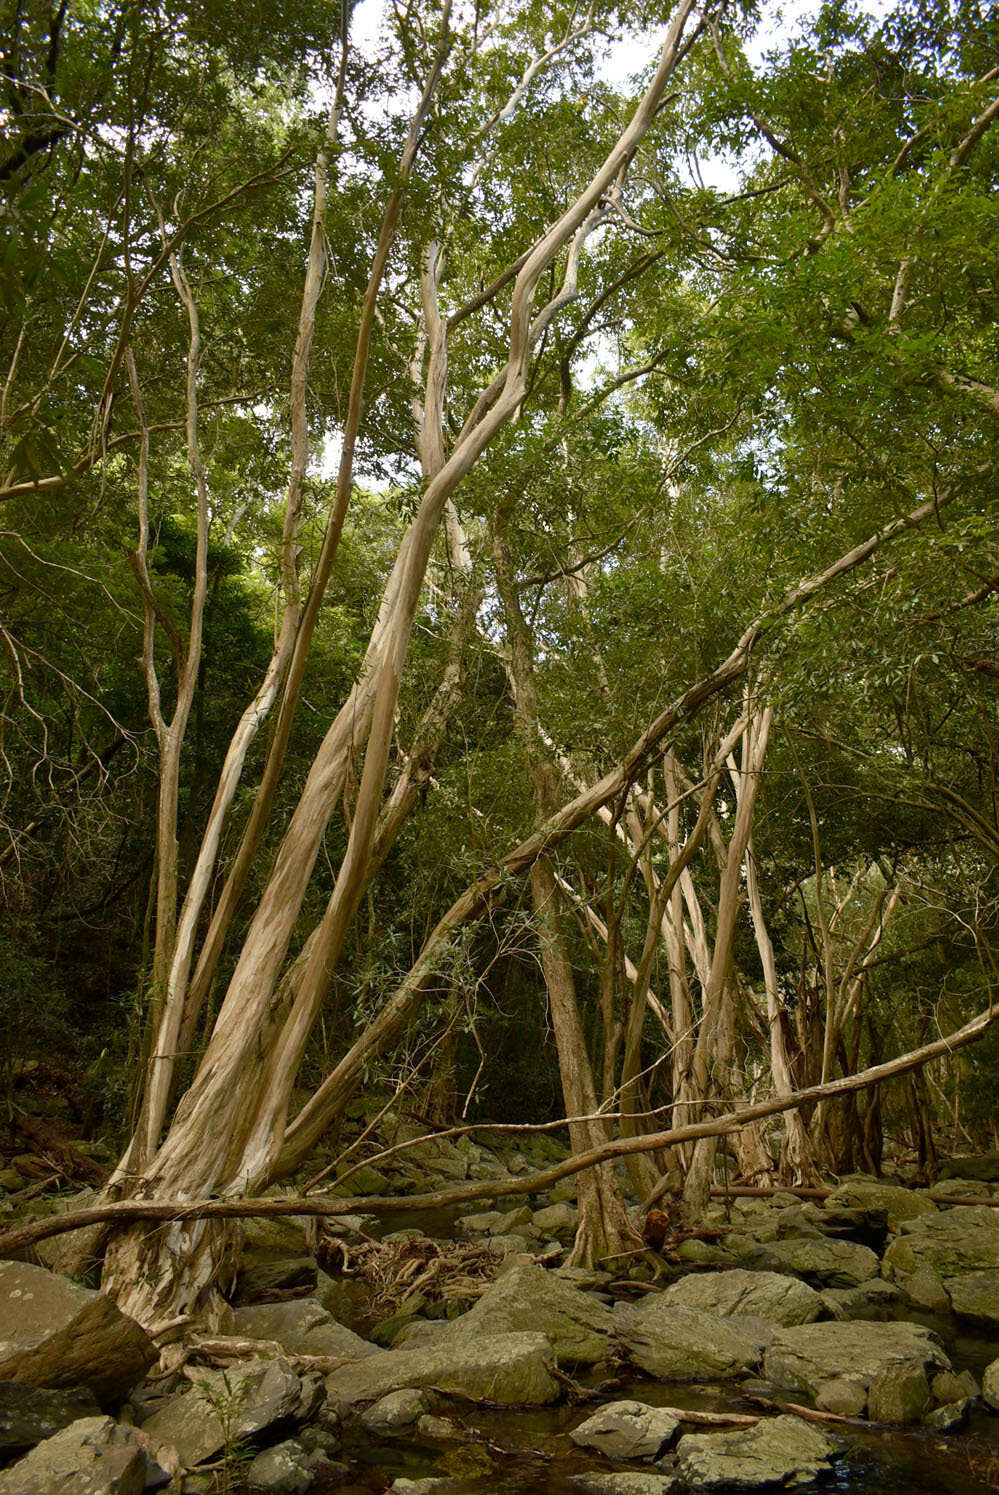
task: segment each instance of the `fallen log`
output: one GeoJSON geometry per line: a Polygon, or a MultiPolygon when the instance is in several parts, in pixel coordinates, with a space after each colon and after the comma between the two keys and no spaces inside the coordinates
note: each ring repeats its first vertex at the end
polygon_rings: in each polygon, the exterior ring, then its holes
{"type": "MultiPolygon", "coordinates": [[[[334,1218],[352,1214],[380,1215],[419,1212],[488,1199],[543,1192],[566,1177],[620,1157],[672,1147],[709,1136],[723,1136],[739,1131],[743,1126],[802,1105],[863,1089],[921,1066],[981,1039],[999,1016],[999,1009],[990,1008],[950,1035],[855,1074],[763,1102],[740,1106],[728,1115],[641,1136],[619,1139],[591,1148],[549,1168],[504,1181],[490,1179],[427,1193],[396,1197],[364,1196],[344,1199],[318,1195],[199,1201],[169,1200],[125,1200],[40,1219],[0,1234],[0,1259],[21,1251],[44,1239],[96,1224],[147,1221],[173,1222],[196,1219],[282,1216],[334,1218]]],[[[664,1184],[645,1203],[646,1208],[666,1190],[664,1184]]]]}

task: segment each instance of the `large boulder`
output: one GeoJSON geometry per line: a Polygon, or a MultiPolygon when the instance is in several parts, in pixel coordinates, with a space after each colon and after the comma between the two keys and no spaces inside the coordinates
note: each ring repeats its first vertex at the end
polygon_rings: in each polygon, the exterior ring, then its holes
{"type": "Polygon", "coordinates": [[[837,1450],[834,1441],[823,1431],[795,1416],[783,1415],[759,1423],[748,1430],[707,1434],[688,1434],[681,1439],[678,1448],[678,1471],[692,1488],[698,1490],[754,1490],[779,1485],[810,1482],[827,1469],[837,1450]]]}
{"type": "Polygon", "coordinates": [[[869,1213],[883,1214],[888,1225],[894,1229],[900,1222],[937,1212],[937,1206],[926,1192],[909,1189],[903,1186],[873,1181],[854,1180],[842,1183],[831,1193],[825,1203],[825,1210],[854,1209],[869,1213]]]}
{"type": "Polygon", "coordinates": [[[236,1333],[252,1339],[275,1341],[290,1353],[355,1359],[378,1352],[378,1348],[339,1323],[313,1297],[288,1301],[240,1307],[235,1310],[234,1316],[236,1333]]]}
{"type": "Polygon", "coordinates": [[[42,1442],[17,1464],[0,1474],[0,1495],[82,1495],[141,1495],[146,1484],[148,1467],[146,1453],[129,1429],[120,1426],[110,1417],[98,1416],[79,1420],[42,1442]]]}
{"type": "Polygon", "coordinates": [[[946,1289],[952,1310],[958,1316],[991,1329],[999,1329],[999,1270],[970,1272],[949,1278],[946,1283],[946,1289]]]}
{"type": "Polygon", "coordinates": [[[743,1376],[759,1363],[765,1346],[773,1338],[773,1330],[760,1321],[723,1318],[684,1306],[672,1306],[665,1301],[665,1294],[650,1295],[636,1305],[620,1305],[615,1315],[618,1336],[631,1360],[650,1375],[665,1380],[717,1380],[743,1376]]]}
{"type": "Polygon", "coordinates": [[[866,1246],[848,1240],[796,1237],[788,1239],[769,1241],[758,1253],[759,1264],[781,1272],[790,1272],[819,1287],[845,1288],[854,1286],[878,1276],[880,1263],[875,1253],[866,1246]]]}
{"type": "Polygon", "coordinates": [[[572,1476],[569,1482],[586,1495],[673,1495],[681,1488],[678,1480],[671,1475],[623,1471],[613,1473],[595,1472],[572,1476]]]}
{"type": "Polygon", "coordinates": [[[786,1327],[812,1322],[822,1310],[822,1299],[816,1291],[796,1278],[776,1273],[733,1269],[719,1272],[688,1274],[668,1287],[662,1296],[668,1305],[693,1307],[721,1316],[755,1316],[786,1327]]]}
{"type": "Polygon", "coordinates": [[[143,1432],[158,1442],[174,1447],[184,1468],[190,1469],[214,1456],[235,1440],[254,1437],[270,1429],[294,1422],[302,1411],[307,1391],[300,1378],[286,1361],[274,1359],[242,1361],[237,1368],[228,1371],[204,1370],[193,1387],[170,1401],[143,1424],[143,1432]]]}
{"type": "Polygon", "coordinates": [[[549,1340],[541,1333],[506,1333],[435,1345],[425,1349],[391,1350],[338,1368],[325,1380],[328,1397],[334,1405],[352,1405],[377,1400],[389,1392],[407,1387],[429,1388],[458,1393],[470,1399],[513,1405],[546,1404],[557,1400],[561,1389],[552,1372],[553,1351],[549,1340]]]}
{"type": "Polygon", "coordinates": [[[92,1393],[86,1387],[61,1390],[48,1390],[17,1382],[0,1382],[0,1452],[9,1453],[28,1449],[78,1420],[98,1416],[100,1409],[92,1393]]]}
{"type": "Polygon", "coordinates": [[[679,1427],[679,1420],[671,1412],[635,1401],[620,1401],[606,1405],[570,1432],[570,1439],[580,1447],[592,1448],[612,1458],[654,1460],[674,1439],[679,1427]]]}
{"type": "Polygon", "coordinates": [[[764,1357],[764,1377],[775,1386],[817,1397],[825,1384],[837,1379],[853,1384],[870,1395],[872,1386],[896,1366],[925,1376],[950,1365],[937,1337],[923,1326],[911,1323],[829,1322],[780,1330],[764,1357]]]}
{"type": "Polygon", "coordinates": [[[615,1326],[614,1316],[610,1308],[585,1292],[536,1265],[523,1265],[503,1272],[469,1311],[449,1325],[446,1343],[461,1343],[471,1337],[522,1332],[542,1333],[549,1339],[558,1361],[573,1364],[592,1364],[606,1358],[615,1326]]]}
{"type": "Polygon", "coordinates": [[[884,1273],[905,1286],[907,1278],[921,1266],[929,1266],[945,1284],[949,1278],[972,1272],[999,1270],[999,1213],[987,1206],[960,1206],[900,1223],[898,1235],[884,1255],[884,1273]]]}
{"type": "Polygon", "coordinates": [[[39,1266],[4,1260],[0,1264],[0,1380],[24,1382],[44,1388],[87,1386],[101,1404],[122,1399],[157,1358],[156,1346],[137,1322],[123,1314],[105,1294],[84,1288],[39,1266]]]}
{"type": "Polygon", "coordinates": [[[938,1170],[940,1179],[956,1178],[976,1181],[999,1182],[999,1151],[977,1155],[959,1156],[942,1160],[938,1170]]]}

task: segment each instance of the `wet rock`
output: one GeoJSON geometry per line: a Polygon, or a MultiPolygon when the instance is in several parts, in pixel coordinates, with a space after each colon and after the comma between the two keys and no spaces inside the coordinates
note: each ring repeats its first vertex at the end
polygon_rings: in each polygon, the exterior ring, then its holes
{"type": "Polygon", "coordinates": [[[919,1366],[900,1364],[886,1367],[871,1381],[868,1392],[868,1415],[871,1420],[892,1424],[907,1424],[921,1420],[931,1403],[930,1387],[925,1370],[919,1366]]]}
{"type": "Polygon", "coordinates": [[[518,1405],[550,1403],[558,1398],[561,1388],[549,1369],[554,1356],[550,1342],[541,1333],[510,1333],[468,1338],[465,1342],[440,1344],[423,1350],[390,1350],[339,1368],[326,1379],[327,1394],[334,1405],[349,1405],[376,1400],[391,1391],[409,1387],[434,1387],[444,1392],[455,1391],[471,1399],[518,1405]]]}
{"type": "Polygon", "coordinates": [[[573,1476],[569,1482],[587,1495],[672,1495],[681,1489],[680,1482],[673,1476],[640,1472],[623,1472],[617,1473],[591,1473],[573,1476]]]}
{"type": "Polygon", "coordinates": [[[923,1420],[926,1427],[935,1433],[945,1433],[958,1431],[967,1425],[973,1405],[971,1398],[963,1398],[956,1402],[941,1405],[926,1414],[923,1420]]]}
{"type": "Polygon", "coordinates": [[[980,1389],[973,1375],[967,1369],[957,1374],[952,1371],[941,1371],[931,1380],[931,1390],[935,1402],[942,1404],[957,1402],[967,1398],[973,1401],[979,1397],[980,1389]]]}
{"type": "Polygon", "coordinates": [[[500,1275],[470,1310],[452,1323],[447,1332],[446,1343],[459,1343],[470,1337],[525,1331],[541,1333],[547,1336],[559,1361],[571,1364],[594,1364],[605,1358],[609,1351],[609,1338],[615,1330],[615,1317],[606,1305],[539,1266],[529,1265],[514,1268],[500,1275]]]}
{"type": "Polygon", "coordinates": [[[286,1440],[260,1453],[249,1465],[246,1471],[246,1479],[250,1489],[271,1492],[271,1495],[305,1495],[313,1481],[313,1458],[296,1440],[286,1440]]]}
{"type": "Polygon", "coordinates": [[[17,1382],[1,1382],[0,1387],[0,1450],[10,1453],[28,1449],[78,1420],[99,1416],[100,1409],[92,1393],[86,1388],[67,1390],[47,1390],[17,1382]]]}
{"type": "Polygon", "coordinates": [[[893,1230],[901,1221],[937,1213],[936,1205],[926,1191],[911,1190],[903,1186],[871,1181],[855,1180],[842,1183],[826,1200],[826,1211],[847,1208],[883,1213],[887,1223],[893,1230]]]}
{"type": "Polygon", "coordinates": [[[410,1479],[401,1477],[394,1480],[390,1488],[392,1495],[444,1495],[456,1491],[457,1487],[453,1481],[445,1477],[430,1477],[419,1479],[410,1479]]]}
{"type": "Polygon", "coordinates": [[[689,1306],[724,1317],[735,1315],[755,1316],[788,1327],[813,1321],[821,1311],[822,1299],[816,1291],[796,1278],[776,1273],[734,1269],[720,1272],[688,1275],[671,1285],[662,1296],[670,1306],[689,1306]]]}
{"type": "Polygon", "coordinates": [[[425,1439],[442,1441],[459,1439],[465,1436],[457,1423],[450,1419],[425,1413],[419,1417],[416,1426],[417,1433],[425,1439]]]}
{"type": "Polygon", "coordinates": [[[952,1311],[958,1316],[991,1329],[999,1329],[999,1271],[979,1271],[949,1278],[946,1285],[952,1311]]]}
{"type": "Polygon", "coordinates": [[[250,1360],[229,1371],[205,1370],[191,1389],[176,1397],[144,1423],[143,1432],[175,1448],[184,1468],[192,1468],[218,1453],[230,1440],[258,1435],[267,1429],[295,1420],[303,1409],[303,1382],[284,1360],[250,1360]]]}
{"type": "Polygon", "coordinates": [[[667,1411],[634,1401],[621,1401],[606,1405],[569,1433],[570,1438],[577,1446],[592,1448],[610,1457],[624,1459],[655,1459],[674,1439],[679,1427],[678,1419],[667,1411]]]}
{"type": "Polygon", "coordinates": [[[881,1321],[894,1318],[896,1309],[904,1297],[897,1287],[881,1278],[874,1278],[853,1288],[825,1289],[819,1296],[830,1317],[840,1320],[864,1320],[881,1321]]]}
{"type": "Polygon", "coordinates": [[[879,1259],[868,1247],[846,1240],[819,1239],[797,1238],[769,1242],[759,1253],[759,1264],[777,1271],[791,1272],[820,1287],[845,1288],[853,1287],[879,1275],[879,1259]]]}
{"type": "Polygon", "coordinates": [[[38,1445],[23,1459],[0,1475],[0,1495],[103,1495],[141,1495],[147,1480],[147,1459],[144,1449],[131,1435],[131,1430],[121,1427],[108,1417],[98,1416],[77,1421],[38,1445]]]}
{"type": "Polygon", "coordinates": [[[646,1298],[636,1305],[620,1305],[615,1315],[617,1333],[630,1359],[651,1375],[663,1379],[696,1380],[726,1379],[742,1376],[759,1362],[769,1335],[751,1320],[749,1326],[739,1319],[718,1317],[692,1308],[668,1305],[663,1293],[646,1298]]]}
{"type": "Polygon", "coordinates": [[[884,1257],[885,1274],[907,1288],[906,1279],[922,1265],[928,1265],[945,1284],[949,1278],[977,1271],[999,1270],[999,1218],[997,1212],[986,1206],[954,1207],[956,1208],[900,1223],[898,1235],[888,1248],[884,1257]]]}
{"type": "Polygon", "coordinates": [[[862,1417],[867,1405],[867,1387],[846,1377],[836,1377],[820,1386],[815,1395],[815,1401],[818,1408],[841,1416],[862,1417]]]}
{"type": "Polygon", "coordinates": [[[994,1410],[999,1410],[999,1358],[989,1364],[983,1373],[982,1386],[982,1398],[987,1405],[994,1410]]]}
{"type": "Polygon", "coordinates": [[[802,1483],[813,1480],[828,1468],[838,1448],[828,1435],[797,1417],[785,1415],[762,1421],[752,1429],[710,1434],[688,1434],[678,1444],[678,1470],[693,1490],[752,1490],[791,1482],[802,1483]]]}
{"type": "Polygon", "coordinates": [[[361,1418],[362,1425],[370,1432],[387,1433],[412,1425],[429,1407],[428,1399],[423,1391],[415,1388],[404,1388],[387,1394],[365,1410],[361,1418]]]}
{"type": "Polygon", "coordinates": [[[949,1368],[949,1362],[936,1336],[929,1330],[919,1325],[903,1322],[890,1324],[832,1322],[803,1326],[779,1331],[773,1344],[764,1355],[764,1375],[774,1385],[783,1389],[805,1392],[814,1397],[825,1383],[840,1377],[870,1390],[873,1382],[890,1368],[898,1366],[924,1373],[949,1368]]]}
{"type": "Polygon", "coordinates": [[[3,1261],[0,1270],[0,1380],[23,1382],[46,1388],[87,1386],[101,1403],[122,1399],[157,1358],[156,1347],[139,1324],[122,1313],[105,1294],[84,1288],[43,1268],[20,1262],[3,1261]]]}
{"type": "Polygon", "coordinates": [[[235,1310],[235,1330],[238,1335],[254,1339],[275,1341],[292,1353],[350,1358],[354,1359],[378,1353],[378,1348],[339,1323],[313,1298],[301,1298],[288,1301],[242,1307],[235,1310]]]}

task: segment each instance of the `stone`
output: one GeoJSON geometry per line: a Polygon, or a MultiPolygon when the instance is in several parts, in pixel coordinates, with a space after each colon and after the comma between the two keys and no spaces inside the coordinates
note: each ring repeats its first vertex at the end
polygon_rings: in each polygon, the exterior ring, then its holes
{"type": "Polygon", "coordinates": [[[316,1259],[310,1256],[301,1256],[261,1263],[238,1274],[235,1297],[239,1303],[250,1303],[261,1293],[307,1288],[312,1292],[317,1286],[320,1274],[316,1259]]]}
{"type": "Polygon", "coordinates": [[[246,1480],[251,1490],[269,1491],[273,1495],[305,1495],[313,1481],[312,1458],[296,1440],[286,1440],[258,1454],[249,1465],[246,1471],[246,1480]]]}
{"type": "Polygon", "coordinates": [[[949,1278],[970,1272],[999,1270],[999,1218],[997,1212],[986,1206],[959,1207],[900,1223],[899,1233],[884,1254],[884,1274],[906,1286],[905,1280],[922,1264],[928,1265],[946,1285],[949,1278]]]}
{"type": "Polygon", "coordinates": [[[428,1398],[422,1390],[414,1388],[403,1388],[389,1393],[362,1412],[361,1423],[369,1431],[380,1433],[391,1432],[412,1425],[429,1407],[428,1398]]]}
{"type": "Polygon", "coordinates": [[[447,1332],[447,1343],[458,1343],[468,1338],[524,1331],[542,1333],[549,1339],[558,1361],[570,1364],[594,1364],[609,1354],[609,1338],[614,1333],[615,1321],[613,1311],[590,1295],[539,1266],[528,1265],[513,1268],[500,1275],[467,1313],[453,1321],[447,1332]]]}
{"type": "Polygon", "coordinates": [[[914,1305],[932,1312],[948,1312],[950,1307],[949,1296],[940,1278],[932,1267],[923,1261],[912,1274],[903,1278],[905,1294],[914,1305]]]}
{"type": "Polygon", "coordinates": [[[882,1212],[892,1230],[902,1221],[937,1213],[937,1207],[927,1192],[913,1190],[900,1185],[869,1181],[855,1180],[842,1183],[829,1196],[825,1202],[826,1210],[845,1208],[882,1212]]]}
{"type": "Polygon", "coordinates": [[[816,1406],[821,1410],[825,1410],[842,1416],[855,1417],[863,1417],[867,1404],[867,1387],[846,1377],[836,1377],[820,1385],[815,1395],[816,1406]]]}
{"type": "Polygon", "coordinates": [[[794,1416],[783,1415],[760,1422],[751,1429],[709,1434],[688,1434],[681,1439],[677,1449],[679,1474],[696,1490],[753,1490],[790,1482],[803,1483],[813,1480],[827,1469],[837,1450],[835,1442],[819,1429],[794,1416]]]}
{"type": "Polygon", "coordinates": [[[544,1234],[556,1235],[573,1233],[577,1229],[578,1219],[578,1210],[570,1204],[563,1202],[534,1211],[533,1224],[544,1234]]]}
{"type": "Polygon", "coordinates": [[[680,1483],[675,1477],[651,1473],[623,1471],[619,1473],[590,1473],[572,1476],[569,1482],[587,1495],[672,1495],[681,1488],[680,1483]]]}
{"type": "Polygon", "coordinates": [[[999,1271],[981,1271],[958,1275],[947,1280],[946,1288],[952,1310],[957,1316],[992,1329],[999,1329],[999,1271]]]}
{"type": "Polygon", "coordinates": [[[933,1432],[944,1433],[959,1431],[967,1424],[974,1404],[970,1398],[962,1398],[956,1402],[941,1405],[926,1413],[923,1420],[925,1426],[933,1432]]]}
{"type": "Polygon", "coordinates": [[[578,1446],[592,1448],[610,1457],[625,1459],[656,1459],[674,1439],[679,1428],[679,1421],[670,1412],[635,1401],[626,1400],[608,1404],[571,1431],[569,1437],[578,1446]]]}
{"type": "Polygon", "coordinates": [[[78,1420],[99,1416],[100,1409],[92,1393],[85,1387],[66,1390],[48,1390],[17,1382],[1,1382],[0,1387],[0,1450],[9,1453],[28,1449],[78,1420]]]}
{"type": "Polygon", "coordinates": [[[824,1322],[778,1331],[774,1343],[764,1354],[764,1375],[774,1386],[815,1396],[825,1383],[840,1377],[857,1383],[869,1391],[875,1379],[892,1366],[902,1366],[927,1373],[941,1369],[949,1369],[949,1362],[936,1335],[922,1326],[910,1323],[824,1322]]]}
{"type": "Polygon", "coordinates": [[[718,1317],[693,1308],[670,1305],[664,1301],[665,1294],[654,1294],[635,1305],[619,1305],[615,1315],[617,1332],[629,1358],[651,1376],[671,1380],[710,1380],[740,1377],[759,1363],[768,1335],[760,1331],[756,1320],[748,1326],[740,1319],[718,1317]]]}
{"type": "Polygon", "coordinates": [[[147,1479],[147,1459],[145,1451],[127,1428],[121,1427],[110,1417],[98,1416],[79,1420],[37,1445],[25,1458],[0,1474],[0,1495],[92,1495],[142,1495],[147,1479]]]}
{"type": "Polygon", "coordinates": [[[955,1178],[990,1182],[999,1182],[999,1151],[977,1155],[959,1156],[942,1160],[938,1170],[940,1179],[955,1178]]]}
{"type": "Polygon", "coordinates": [[[735,1315],[754,1316],[788,1327],[813,1321],[821,1311],[822,1299],[816,1291],[796,1278],[776,1273],[734,1269],[726,1271],[687,1275],[668,1287],[662,1296],[669,1305],[694,1307],[724,1317],[735,1315]]]}
{"type": "Polygon", "coordinates": [[[87,1386],[101,1404],[122,1400],[157,1358],[156,1346],[137,1322],[123,1314],[105,1294],[80,1286],[45,1269],[22,1262],[2,1261],[0,1265],[0,1380],[24,1382],[44,1388],[87,1386]]]}
{"type": "Polygon", "coordinates": [[[776,1240],[768,1243],[760,1252],[760,1264],[778,1271],[791,1272],[820,1287],[846,1288],[855,1286],[879,1275],[879,1261],[875,1253],[867,1247],[848,1240],[833,1240],[819,1237],[776,1240]]]}
{"type": "Polygon", "coordinates": [[[920,1421],[931,1404],[931,1392],[925,1369],[915,1365],[898,1364],[885,1367],[871,1382],[868,1392],[868,1417],[877,1422],[893,1424],[906,1424],[920,1421]]]}
{"type": "Polygon", "coordinates": [[[242,1221],[243,1245],[241,1255],[241,1267],[245,1258],[247,1267],[256,1264],[251,1258],[270,1260],[277,1258],[287,1258],[300,1259],[307,1254],[307,1233],[309,1222],[303,1217],[268,1217],[248,1218],[242,1221]]]}
{"type": "Polygon", "coordinates": [[[900,1289],[881,1278],[875,1278],[851,1288],[829,1288],[822,1291],[819,1295],[827,1313],[832,1318],[840,1320],[864,1320],[881,1321],[895,1318],[898,1306],[903,1299],[900,1289]]]}
{"type": "Polygon", "coordinates": [[[234,1313],[235,1331],[239,1336],[255,1339],[275,1341],[291,1353],[339,1357],[354,1359],[379,1352],[377,1346],[363,1339],[341,1324],[312,1297],[237,1308],[234,1313]]]}
{"type": "Polygon", "coordinates": [[[461,1428],[453,1420],[429,1414],[424,1414],[419,1417],[416,1426],[416,1431],[423,1438],[431,1440],[451,1440],[460,1439],[463,1435],[461,1428]]]}
{"type": "Polygon", "coordinates": [[[444,1495],[444,1492],[454,1492],[457,1488],[452,1480],[445,1477],[428,1477],[416,1480],[400,1477],[394,1480],[390,1488],[394,1495],[444,1495]]]}
{"type": "Polygon", "coordinates": [[[980,1389],[971,1371],[965,1370],[957,1374],[952,1371],[941,1371],[931,1380],[931,1390],[935,1402],[939,1404],[953,1403],[966,1399],[976,1400],[980,1395],[980,1389]]]}
{"type": "Polygon", "coordinates": [[[508,1233],[521,1226],[532,1224],[532,1213],[526,1205],[507,1211],[494,1210],[461,1217],[456,1221],[457,1227],[466,1233],[495,1235],[508,1233]]]}
{"type": "Polygon", "coordinates": [[[287,1362],[279,1359],[242,1361],[237,1369],[225,1371],[205,1370],[191,1389],[172,1399],[142,1425],[145,1433],[176,1448],[183,1468],[191,1469],[221,1451],[229,1440],[248,1438],[278,1424],[294,1420],[302,1408],[303,1383],[287,1362]]]}
{"type": "Polygon", "coordinates": [[[999,1410],[999,1358],[989,1364],[983,1372],[982,1385],[982,1397],[985,1403],[994,1410],[999,1410]]]}
{"type": "Polygon", "coordinates": [[[437,1389],[445,1393],[452,1391],[471,1399],[512,1405],[547,1404],[558,1399],[561,1389],[550,1368],[554,1357],[550,1341],[541,1333],[505,1333],[439,1344],[423,1349],[390,1350],[338,1368],[326,1380],[327,1395],[334,1405],[350,1405],[376,1400],[391,1391],[409,1387],[437,1389]]]}

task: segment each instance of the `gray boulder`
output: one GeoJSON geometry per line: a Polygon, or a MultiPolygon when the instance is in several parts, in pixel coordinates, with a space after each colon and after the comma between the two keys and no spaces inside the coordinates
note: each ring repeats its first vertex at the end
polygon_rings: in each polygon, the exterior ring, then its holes
{"type": "Polygon", "coordinates": [[[569,1433],[570,1438],[577,1446],[592,1448],[610,1457],[624,1459],[655,1459],[674,1439],[679,1427],[679,1420],[669,1412],[634,1401],[625,1400],[606,1405],[569,1433]]]}
{"type": "Polygon", "coordinates": [[[361,1417],[361,1424],[369,1431],[380,1433],[392,1432],[411,1425],[429,1409],[429,1400],[423,1391],[415,1388],[404,1388],[387,1394],[365,1410],[361,1417]]]}
{"type": "Polygon", "coordinates": [[[544,1235],[568,1235],[574,1232],[578,1223],[578,1209],[566,1202],[549,1205],[534,1212],[533,1223],[544,1235]]]}
{"type": "Polygon", "coordinates": [[[947,1279],[946,1288],[952,1310],[958,1316],[991,1329],[999,1329],[999,1270],[966,1273],[947,1279]]]}
{"type": "Polygon", "coordinates": [[[205,1370],[191,1389],[175,1397],[143,1424],[145,1434],[176,1449],[181,1465],[189,1470],[217,1454],[229,1442],[254,1436],[277,1424],[295,1420],[298,1415],[312,1410],[312,1402],[302,1381],[286,1361],[275,1359],[242,1362],[237,1369],[226,1371],[205,1370]]]}
{"type": "Polygon", "coordinates": [[[91,1392],[86,1388],[63,1390],[45,1390],[23,1383],[3,1381],[0,1385],[0,1450],[11,1453],[28,1449],[78,1420],[98,1416],[101,1410],[91,1392]]]}
{"type": "Polygon", "coordinates": [[[942,1160],[939,1166],[939,1176],[943,1179],[953,1178],[993,1182],[999,1182],[999,1151],[979,1155],[959,1156],[942,1160]]]}
{"type": "Polygon", "coordinates": [[[824,1385],[838,1377],[871,1391],[872,1384],[893,1366],[925,1374],[949,1368],[949,1362],[936,1336],[923,1326],[910,1323],[829,1322],[781,1330],[764,1357],[764,1377],[777,1387],[816,1396],[824,1385]]]}
{"type": "Polygon", "coordinates": [[[376,1346],[363,1339],[341,1324],[312,1297],[288,1301],[242,1307],[235,1310],[234,1317],[236,1334],[254,1339],[275,1341],[291,1353],[355,1359],[380,1352],[376,1346]]]}
{"type": "Polygon", "coordinates": [[[680,1483],[675,1477],[651,1473],[623,1471],[619,1473],[588,1473],[571,1477],[569,1482],[587,1495],[672,1495],[681,1488],[680,1483]]]}
{"type": "Polygon", "coordinates": [[[881,1320],[893,1318],[903,1296],[899,1288],[881,1278],[874,1278],[853,1288],[830,1288],[823,1290],[819,1296],[829,1316],[841,1320],[881,1320]]]}
{"type": "Polygon", "coordinates": [[[144,1450],[128,1429],[121,1427],[108,1417],[98,1416],[77,1421],[40,1444],[18,1463],[0,1474],[0,1495],[82,1495],[141,1495],[147,1481],[147,1458],[144,1450]]]}
{"type": "Polygon", "coordinates": [[[647,1296],[638,1305],[619,1305],[615,1315],[618,1336],[631,1360],[655,1378],[671,1380],[711,1380],[741,1377],[758,1364],[766,1344],[773,1335],[760,1322],[718,1317],[693,1308],[671,1305],[664,1301],[665,1293],[647,1296]]]}
{"type": "Polygon", "coordinates": [[[837,1450],[833,1440],[817,1428],[794,1416],[785,1415],[762,1421],[748,1430],[708,1434],[688,1434],[678,1444],[678,1471],[694,1490],[755,1490],[775,1485],[810,1482],[827,1469],[837,1450]]]}
{"type": "Polygon", "coordinates": [[[900,1222],[921,1216],[936,1214],[937,1207],[926,1191],[911,1190],[903,1186],[871,1181],[854,1180],[842,1183],[829,1196],[825,1203],[826,1210],[849,1208],[870,1212],[883,1213],[889,1226],[894,1229],[900,1222]]]}
{"type": "Polygon", "coordinates": [[[816,1291],[796,1278],[772,1272],[733,1269],[726,1271],[687,1275],[671,1285],[662,1295],[669,1306],[690,1306],[724,1317],[735,1315],[754,1316],[788,1327],[813,1321],[822,1309],[822,1299],[816,1291]]]}
{"type": "Polygon", "coordinates": [[[157,1358],[156,1347],[140,1325],[125,1315],[102,1293],[82,1287],[43,1268],[20,1262],[4,1261],[0,1263],[0,1380],[24,1382],[44,1388],[87,1386],[101,1403],[122,1399],[157,1358]]]}
{"type": "Polygon", "coordinates": [[[542,1333],[549,1339],[558,1361],[573,1364],[592,1364],[606,1358],[615,1325],[614,1315],[608,1307],[585,1292],[536,1265],[522,1265],[501,1274],[470,1310],[451,1323],[445,1336],[448,1344],[462,1343],[469,1338],[517,1332],[542,1333]]]}
{"type": "Polygon", "coordinates": [[[269,1491],[273,1495],[305,1495],[313,1481],[313,1457],[296,1440],[286,1440],[258,1454],[249,1465],[246,1472],[246,1480],[251,1490],[269,1491]]]}
{"type": "Polygon", "coordinates": [[[868,1415],[871,1420],[884,1423],[905,1424],[920,1421],[931,1405],[930,1385],[924,1367],[908,1364],[889,1365],[872,1380],[868,1393],[868,1415]]]}
{"type": "Polygon", "coordinates": [[[851,1241],[799,1237],[768,1242],[759,1254],[760,1264],[773,1267],[777,1271],[791,1272],[820,1287],[846,1288],[855,1286],[879,1275],[879,1261],[875,1253],[867,1247],[851,1241]]]}
{"type": "Polygon", "coordinates": [[[962,1206],[900,1223],[898,1235],[885,1252],[884,1261],[885,1274],[905,1286],[905,1279],[923,1265],[930,1267],[945,1284],[949,1278],[971,1272],[999,1270],[999,1220],[997,1212],[986,1206],[962,1206]]]}
{"type": "Polygon", "coordinates": [[[986,1405],[995,1410],[999,1410],[999,1358],[989,1364],[984,1370],[982,1382],[982,1398],[986,1405]]]}
{"type": "Polygon", "coordinates": [[[392,1350],[340,1367],[325,1380],[328,1397],[336,1405],[351,1405],[376,1400],[390,1392],[407,1387],[435,1388],[443,1392],[456,1392],[471,1399],[515,1405],[546,1404],[555,1401],[562,1391],[551,1370],[553,1352],[549,1340],[541,1333],[505,1333],[414,1350],[392,1350]]]}

